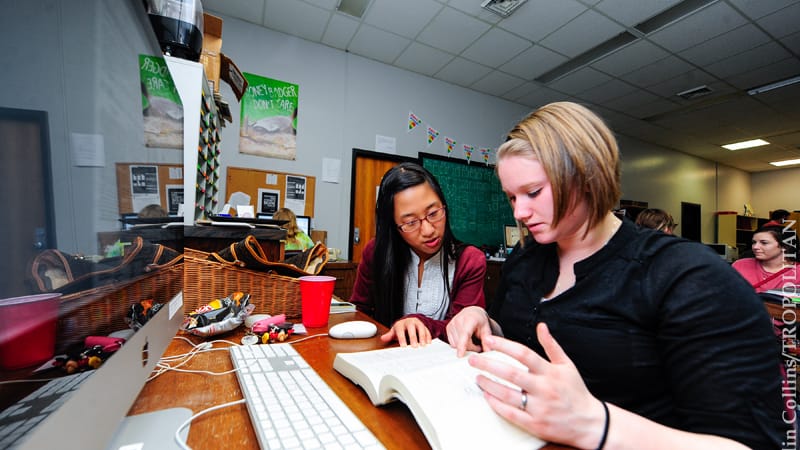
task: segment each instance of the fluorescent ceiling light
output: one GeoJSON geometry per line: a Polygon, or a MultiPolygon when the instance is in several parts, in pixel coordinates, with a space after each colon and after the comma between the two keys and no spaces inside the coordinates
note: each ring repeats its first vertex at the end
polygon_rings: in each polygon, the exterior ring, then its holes
{"type": "Polygon", "coordinates": [[[770,162],[771,165],[778,166],[778,167],[792,165],[800,164],[800,159],[793,159],[791,160],[787,160],[770,162]]]}
{"type": "Polygon", "coordinates": [[[772,83],[751,89],[746,92],[752,96],[783,87],[800,82],[800,75],[772,83]]]}
{"type": "Polygon", "coordinates": [[[761,139],[754,139],[756,140],[751,140],[734,143],[724,145],[721,147],[731,150],[738,150],[760,146],[767,145],[770,143],[761,139]]]}

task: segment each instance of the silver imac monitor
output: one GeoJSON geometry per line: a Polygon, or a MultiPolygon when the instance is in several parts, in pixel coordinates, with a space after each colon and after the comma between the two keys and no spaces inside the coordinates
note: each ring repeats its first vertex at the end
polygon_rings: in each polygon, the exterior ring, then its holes
{"type": "MultiPolygon", "coordinates": [[[[56,249],[71,255],[80,254],[92,259],[106,256],[98,243],[100,233],[120,232],[120,215],[136,212],[148,203],[166,203],[148,189],[149,181],[145,180],[142,186],[122,186],[122,190],[143,194],[127,205],[121,204],[117,171],[121,164],[134,163],[146,168],[158,163],[183,165],[182,136],[177,146],[167,141],[147,141],[153,125],[164,131],[174,123],[159,119],[145,124],[145,113],[166,106],[151,98],[142,57],[163,58],[143,0],[75,0],[67,2],[31,0],[23,2],[3,2],[0,29],[6,58],[15,62],[4,67],[0,93],[0,128],[4,141],[4,188],[1,195],[5,209],[16,212],[12,227],[3,227],[0,242],[4,257],[0,265],[0,300],[39,293],[31,281],[31,262],[43,249],[56,249]]],[[[73,449],[107,449],[161,355],[174,336],[184,316],[180,282],[170,292],[152,300],[167,304],[97,369],[85,372],[90,374],[67,399],[36,426],[25,431],[18,449],[68,448],[73,449]]],[[[131,305],[115,305],[106,312],[72,322],[66,319],[71,304],[61,301],[53,358],[65,351],[57,347],[65,335],[81,335],[75,339],[83,346],[84,334],[93,333],[95,323],[126,314],[131,305]]],[[[42,361],[28,367],[0,368],[0,381],[61,377],[65,373],[60,367],[34,373],[38,366],[49,364],[46,353],[42,361]]],[[[0,384],[0,415],[44,383],[0,384]]],[[[124,289],[126,282],[115,281],[104,288],[107,292],[124,289]]],[[[89,296],[75,302],[75,308],[89,308],[89,296]]],[[[10,343],[0,332],[0,347],[10,343]]]]}

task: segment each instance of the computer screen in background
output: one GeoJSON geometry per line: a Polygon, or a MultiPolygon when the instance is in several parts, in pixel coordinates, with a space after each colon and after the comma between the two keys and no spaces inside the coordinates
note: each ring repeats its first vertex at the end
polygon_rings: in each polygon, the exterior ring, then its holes
{"type": "Polygon", "coordinates": [[[297,224],[300,229],[305,233],[310,236],[311,224],[311,218],[308,216],[297,216],[297,224]]]}
{"type": "MultiPolygon", "coordinates": [[[[296,222],[299,228],[308,235],[310,236],[311,224],[311,216],[296,216],[296,222]]],[[[272,219],[274,215],[270,214],[259,213],[257,216],[258,219],[272,219]]]]}

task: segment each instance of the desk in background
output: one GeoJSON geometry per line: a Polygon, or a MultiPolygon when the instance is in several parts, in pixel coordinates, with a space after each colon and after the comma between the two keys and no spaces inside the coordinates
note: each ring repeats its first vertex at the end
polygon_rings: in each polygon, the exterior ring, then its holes
{"type": "Polygon", "coordinates": [[[98,232],[98,251],[102,254],[106,246],[112,244],[118,240],[131,243],[136,236],[140,236],[147,241],[161,244],[179,251],[186,247],[207,252],[212,252],[220,250],[233,243],[240,241],[250,234],[255,236],[269,260],[274,261],[282,261],[284,257],[284,247],[281,241],[286,239],[286,231],[282,229],[257,227],[253,229],[246,227],[212,226],[192,226],[161,228],[143,228],[120,231],[98,232]]]}
{"type": "MultiPolygon", "coordinates": [[[[337,353],[371,350],[385,347],[378,337],[386,328],[378,323],[378,335],[370,339],[334,340],[326,336],[309,339],[293,345],[308,363],[382,443],[388,449],[429,449],[429,445],[409,410],[400,401],[379,407],[372,405],[364,391],[333,369],[333,361],[337,353]]],[[[195,413],[213,406],[241,399],[242,395],[235,373],[217,376],[174,372],[167,372],[146,384],[128,414],[139,414],[174,407],[187,407],[195,413]]],[[[191,423],[187,445],[196,450],[224,448],[247,449],[259,449],[258,443],[245,404],[239,404],[203,415],[191,423]]],[[[233,366],[226,352],[205,352],[195,357],[184,369],[197,369],[221,372],[232,370],[233,366]]],[[[372,320],[360,312],[331,315],[328,327],[338,323],[351,320],[372,320]]],[[[190,351],[190,345],[184,341],[176,339],[168,347],[166,355],[175,355],[190,351]]],[[[215,337],[239,342],[244,332],[241,328],[236,331],[215,337]]],[[[327,332],[327,328],[310,328],[309,335],[327,332]]],[[[194,343],[201,343],[204,339],[187,335],[194,343]]],[[[548,445],[547,450],[565,449],[560,446],[548,445]]],[[[301,336],[293,336],[289,342],[298,340],[301,336]]]]}

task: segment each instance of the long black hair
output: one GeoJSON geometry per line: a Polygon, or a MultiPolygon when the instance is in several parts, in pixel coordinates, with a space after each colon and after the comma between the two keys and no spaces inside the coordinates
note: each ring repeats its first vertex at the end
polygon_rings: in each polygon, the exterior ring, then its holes
{"type": "MultiPolygon", "coordinates": [[[[403,306],[406,293],[406,273],[411,260],[409,247],[401,235],[394,218],[394,196],[403,190],[426,183],[431,187],[448,213],[446,199],[436,178],[426,169],[415,163],[404,162],[392,168],[385,173],[380,184],[376,207],[376,231],[374,256],[371,268],[372,282],[369,292],[370,299],[375,308],[375,319],[388,327],[403,315],[403,306]]],[[[445,220],[445,224],[441,250],[441,269],[446,295],[450,297],[450,285],[448,272],[449,262],[458,258],[463,250],[463,246],[452,233],[449,220],[445,220]]]]}

